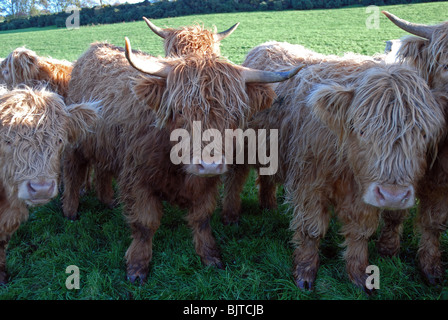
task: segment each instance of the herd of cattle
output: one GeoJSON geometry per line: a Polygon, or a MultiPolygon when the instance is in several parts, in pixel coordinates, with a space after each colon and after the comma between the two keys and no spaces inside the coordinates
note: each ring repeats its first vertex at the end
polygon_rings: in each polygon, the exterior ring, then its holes
{"type": "Polygon", "coordinates": [[[2,164],[0,198],[0,283],[6,283],[6,247],[11,236],[28,216],[28,207],[46,203],[56,196],[61,185],[64,217],[76,219],[80,199],[93,174],[96,193],[101,201],[110,206],[116,203],[112,181],[116,181],[123,210],[132,231],[132,241],[126,253],[127,275],[130,281],[145,281],[152,256],[152,239],[160,224],[163,200],[189,210],[186,218],[192,231],[195,250],[205,265],[224,266],[209,223],[217,204],[220,184],[224,184],[222,220],[225,224],[238,222],[241,212],[240,195],[251,168],[259,169],[262,164],[233,164],[202,161],[176,165],[170,160],[172,130],[181,128],[190,133],[194,131],[193,122],[201,121],[203,128],[214,128],[223,133],[227,129],[278,129],[279,170],[275,175],[258,175],[259,199],[261,208],[276,208],[276,185],[282,184],[293,213],[290,225],[295,246],[293,274],[297,287],[312,290],[319,265],[319,243],[328,229],[332,206],[342,222],[347,273],[352,282],[367,291],[368,241],[383,219],[384,225],[376,247],[383,256],[393,256],[399,252],[401,228],[409,210],[419,198],[417,224],[421,235],[418,256],[420,268],[430,283],[434,284],[444,279],[439,241],[448,221],[448,22],[430,26],[411,23],[384,12],[397,26],[414,35],[392,43],[390,54],[371,56],[347,54],[341,57],[318,54],[299,45],[270,41],[251,49],[242,65],[234,65],[220,55],[220,41],[234,32],[238,24],[219,34],[197,26],[163,30],[144,18],[153,32],[164,39],[165,57],[155,57],[132,49],[127,37],[123,48],[104,43],[95,43],[73,63],[38,56],[30,49],[18,48],[0,61],[0,160],[2,164]]]}

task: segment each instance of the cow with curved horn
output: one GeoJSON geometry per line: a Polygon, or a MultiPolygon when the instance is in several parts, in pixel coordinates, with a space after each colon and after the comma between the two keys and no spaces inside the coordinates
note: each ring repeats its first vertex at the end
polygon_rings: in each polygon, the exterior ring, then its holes
{"type": "MultiPolygon", "coordinates": [[[[445,231],[448,221],[448,202],[446,198],[448,191],[448,139],[444,138],[438,146],[438,155],[433,164],[428,170],[419,185],[416,196],[420,199],[418,209],[417,226],[421,236],[418,253],[419,264],[422,271],[429,283],[435,284],[441,281],[444,273],[441,260],[440,245],[441,234],[445,231]]],[[[435,25],[428,25],[412,23],[402,19],[386,11],[382,12],[397,26],[413,35],[400,40],[399,47],[396,51],[396,61],[409,65],[415,68],[426,81],[445,106],[445,112],[448,111],[448,60],[448,21],[435,25]]],[[[400,246],[400,235],[403,221],[407,215],[407,212],[395,212],[385,211],[383,215],[384,223],[380,238],[377,244],[379,252],[383,255],[390,256],[398,254],[400,246]]],[[[448,134],[448,128],[445,128],[445,134],[448,134]]]]}
{"type": "MultiPolygon", "coordinates": [[[[157,26],[144,16],[143,19],[153,32],[164,39],[165,56],[181,56],[194,53],[200,55],[220,55],[220,42],[235,31],[239,23],[224,31],[219,33],[210,31],[203,28],[198,25],[182,27],[178,29],[170,28],[161,28],[157,26]]],[[[117,204],[114,198],[114,191],[112,181],[114,175],[110,172],[104,172],[99,168],[95,168],[95,187],[98,199],[103,203],[112,208],[117,204]]],[[[86,175],[90,178],[90,172],[86,175]]],[[[90,185],[88,179],[86,185],[90,185]]]]}
{"type": "MultiPolygon", "coordinates": [[[[381,211],[385,209],[402,210],[413,206],[418,184],[431,160],[427,153],[433,154],[446,126],[445,112],[425,81],[412,67],[396,64],[390,65],[370,57],[347,53],[344,57],[324,56],[299,46],[285,43],[269,42],[255,48],[249,52],[243,65],[249,67],[286,68],[301,62],[309,65],[296,77],[276,85],[275,91],[278,97],[270,108],[256,114],[249,123],[249,129],[278,129],[279,171],[273,175],[258,175],[260,205],[274,206],[276,185],[281,182],[285,187],[287,202],[291,204],[293,215],[290,226],[294,233],[293,240],[295,245],[293,274],[297,286],[302,289],[313,288],[319,265],[319,244],[328,229],[331,216],[329,209],[332,205],[341,222],[346,248],[344,255],[348,275],[355,284],[370,292],[366,282],[366,268],[368,264],[368,241],[377,229],[381,211]]],[[[222,215],[225,223],[237,221],[240,211],[240,200],[239,195],[249,170],[249,165],[232,166],[226,177],[222,215]]],[[[263,164],[257,163],[254,167],[261,168],[263,164]]]]}
{"type": "MultiPolygon", "coordinates": [[[[83,174],[90,163],[94,163],[102,170],[109,171],[116,177],[125,213],[132,230],[132,242],[126,253],[128,279],[133,281],[146,279],[152,255],[152,239],[160,224],[163,199],[188,210],[187,221],[192,230],[195,249],[205,265],[222,266],[220,254],[210,228],[210,219],[216,204],[220,175],[228,170],[225,157],[212,161],[194,158],[194,152],[186,151],[182,158],[189,161],[175,163],[171,158],[173,146],[179,141],[171,141],[172,132],[180,132],[194,138],[199,122],[199,131],[211,129],[223,133],[228,129],[241,128],[251,115],[270,106],[274,97],[270,82],[286,80],[296,74],[300,66],[288,72],[266,72],[235,65],[220,56],[190,54],[180,57],[156,58],[144,53],[133,51],[127,38],[125,49],[104,43],[93,44],[75,63],[69,88],[69,101],[82,101],[87,97],[102,100],[102,118],[95,129],[95,134],[90,135],[65,155],[63,208],[64,214],[71,219],[76,217],[83,174]],[[92,74],[91,70],[102,70],[92,74]]],[[[207,141],[200,140],[199,144],[202,151],[207,141]]],[[[214,153],[226,154],[216,146],[214,153]]]]}
{"type": "Polygon", "coordinates": [[[161,28],[157,26],[144,16],[143,18],[150,29],[159,36],[164,39],[164,45],[166,56],[180,56],[191,53],[195,53],[204,55],[211,54],[220,55],[220,42],[235,31],[239,24],[237,23],[228,29],[219,33],[207,30],[198,25],[179,28],[180,29],[168,28],[161,28]]]}

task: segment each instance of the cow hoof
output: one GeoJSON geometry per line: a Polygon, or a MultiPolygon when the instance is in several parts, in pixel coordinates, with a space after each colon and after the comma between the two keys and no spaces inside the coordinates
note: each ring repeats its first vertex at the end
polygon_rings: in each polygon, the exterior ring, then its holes
{"type": "Polygon", "coordinates": [[[223,225],[227,226],[230,225],[234,225],[238,226],[239,222],[239,217],[233,218],[223,217],[222,220],[223,225]]]}
{"type": "Polygon", "coordinates": [[[423,271],[423,275],[427,283],[432,286],[438,286],[442,284],[443,282],[443,278],[444,277],[431,274],[425,273],[423,271]]]}
{"type": "Polygon", "coordinates": [[[224,269],[225,267],[223,263],[219,257],[212,257],[211,256],[204,258],[202,261],[205,266],[212,266],[217,268],[218,269],[224,269]]]}
{"type": "Polygon", "coordinates": [[[146,282],[147,276],[146,274],[137,274],[129,275],[128,273],[127,277],[128,281],[129,281],[133,284],[137,284],[142,285],[146,282]]]}
{"type": "Polygon", "coordinates": [[[138,266],[136,267],[129,267],[127,273],[127,279],[132,283],[140,284],[141,285],[145,283],[147,279],[147,274],[146,269],[138,266]]]}
{"type": "Polygon", "coordinates": [[[75,213],[75,215],[65,216],[68,220],[75,221],[79,218],[78,217],[75,213]]]}
{"type": "Polygon", "coordinates": [[[313,281],[308,281],[301,279],[296,279],[295,282],[296,286],[300,289],[304,291],[306,290],[311,291],[313,290],[313,285],[314,285],[313,281]]]}
{"type": "Polygon", "coordinates": [[[364,292],[367,296],[371,296],[375,294],[376,290],[374,288],[370,289],[365,286],[362,287],[362,288],[364,292]]]}
{"type": "Polygon", "coordinates": [[[223,211],[221,214],[222,217],[221,220],[224,226],[225,225],[237,225],[239,221],[239,214],[232,213],[223,211]]]}
{"type": "Polygon", "coordinates": [[[8,276],[6,272],[5,271],[1,271],[0,274],[0,285],[4,285],[8,283],[8,276]]]}

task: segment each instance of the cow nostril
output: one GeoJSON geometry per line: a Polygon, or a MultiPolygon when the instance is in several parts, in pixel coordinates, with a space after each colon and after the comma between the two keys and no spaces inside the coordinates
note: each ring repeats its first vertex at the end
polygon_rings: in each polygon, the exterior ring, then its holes
{"type": "Polygon", "coordinates": [[[385,196],[384,195],[382,191],[381,193],[381,189],[378,185],[375,189],[375,192],[377,196],[379,199],[380,200],[385,200],[385,196]]]}
{"type": "Polygon", "coordinates": [[[411,190],[408,190],[404,195],[401,201],[403,203],[405,203],[411,196],[411,190]]]}
{"type": "Polygon", "coordinates": [[[28,192],[29,190],[30,194],[34,194],[36,193],[36,189],[34,188],[33,187],[31,182],[28,182],[27,184],[28,192]]]}

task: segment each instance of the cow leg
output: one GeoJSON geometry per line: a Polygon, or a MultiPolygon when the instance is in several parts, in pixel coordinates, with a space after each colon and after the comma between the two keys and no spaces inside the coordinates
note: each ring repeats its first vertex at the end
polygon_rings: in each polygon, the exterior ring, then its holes
{"type": "Polygon", "coordinates": [[[338,213],[343,223],[342,229],[342,233],[345,237],[345,241],[344,244],[346,248],[344,255],[348,275],[350,279],[354,284],[363,289],[366,293],[370,294],[371,290],[366,287],[366,282],[368,275],[366,272],[369,264],[368,253],[368,243],[369,239],[377,229],[379,221],[379,214],[375,208],[359,208],[359,206],[357,211],[355,205],[353,209],[338,213]]]}
{"type": "Polygon", "coordinates": [[[11,237],[11,235],[1,234],[0,237],[0,284],[6,284],[8,281],[8,277],[6,267],[6,251],[8,243],[11,237]]]}
{"type": "Polygon", "coordinates": [[[240,165],[233,165],[229,171],[224,177],[224,187],[223,208],[221,213],[221,217],[222,221],[225,225],[236,223],[238,222],[240,217],[241,211],[241,200],[240,195],[242,192],[249,174],[250,170],[250,166],[242,164],[240,165]]]}
{"type": "Polygon", "coordinates": [[[206,198],[199,202],[190,209],[187,218],[188,224],[193,232],[193,240],[196,251],[204,265],[212,265],[218,268],[223,268],[223,264],[221,260],[221,256],[214,237],[213,238],[210,222],[211,218],[216,205],[216,194],[212,192],[208,192],[204,195],[206,198]]]}
{"type": "Polygon", "coordinates": [[[97,196],[100,201],[104,204],[110,208],[114,208],[116,204],[115,203],[114,198],[113,179],[113,175],[110,171],[103,170],[100,168],[95,168],[95,184],[97,196]]]}
{"type": "Polygon", "coordinates": [[[406,210],[392,211],[386,210],[382,213],[382,217],[384,224],[378,242],[376,243],[377,249],[380,255],[384,257],[391,257],[397,255],[400,249],[400,238],[401,236],[403,223],[407,216],[408,212],[406,210]]]}
{"type": "Polygon", "coordinates": [[[257,183],[259,186],[259,203],[261,209],[267,209],[272,210],[277,208],[276,190],[277,190],[276,186],[277,186],[273,176],[259,175],[258,174],[257,183]]]}
{"type": "Polygon", "coordinates": [[[441,234],[446,230],[448,219],[448,199],[443,196],[435,199],[434,196],[437,192],[433,192],[433,197],[422,196],[420,200],[420,206],[417,221],[417,226],[421,235],[418,252],[418,258],[420,267],[423,274],[430,284],[434,285],[442,282],[444,273],[441,260],[440,241],[441,234]]]}
{"type": "Polygon", "coordinates": [[[65,153],[63,163],[63,179],[64,189],[62,197],[62,205],[64,216],[74,221],[77,217],[77,213],[79,204],[80,193],[85,182],[85,178],[90,165],[88,162],[79,150],[72,149],[65,153]]]}
{"type": "Polygon", "coordinates": [[[128,194],[123,197],[124,205],[127,213],[128,223],[130,224],[132,233],[132,241],[125,255],[127,263],[127,277],[132,283],[139,279],[140,283],[145,282],[148,274],[149,264],[152,259],[152,243],[154,235],[159,227],[163,212],[161,200],[157,197],[150,195],[147,190],[134,188],[132,198],[128,194]]]}
{"type": "Polygon", "coordinates": [[[28,210],[23,206],[9,206],[9,204],[2,203],[0,210],[0,284],[7,284],[8,278],[6,267],[6,252],[9,241],[11,237],[14,233],[19,227],[22,221],[26,220],[28,216],[28,210]]]}
{"type": "Polygon", "coordinates": [[[310,290],[313,288],[320,262],[319,255],[319,246],[321,238],[323,238],[328,228],[330,218],[330,214],[326,208],[326,205],[321,204],[316,206],[313,211],[310,207],[305,212],[299,212],[295,209],[293,221],[292,219],[290,228],[294,230],[293,241],[297,246],[293,254],[293,275],[296,285],[302,290],[306,289],[310,290]]]}

